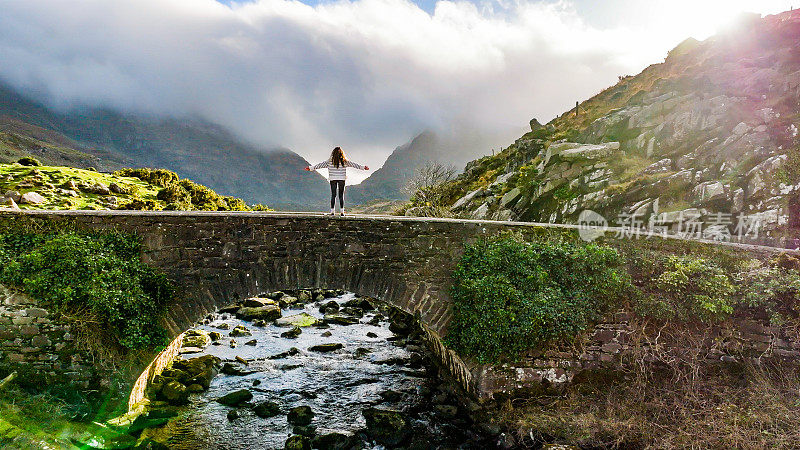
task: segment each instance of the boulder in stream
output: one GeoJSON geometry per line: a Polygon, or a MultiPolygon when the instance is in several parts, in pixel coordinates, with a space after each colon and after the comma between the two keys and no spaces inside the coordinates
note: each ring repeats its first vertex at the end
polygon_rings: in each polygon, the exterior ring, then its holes
{"type": "Polygon", "coordinates": [[[364,297],[358,297],[350,300],[345,303],[345,307],[353,307],[358,308],[365,311],[370,311],[375,309],[374,304],[368,298],[364,297]]]}
{"type": "Polygon", "coordinates": [[[284,450],[311,450],[311,440],[307,437],[300,435],[293,435],[288,438],[285,443],[284,450]]]}
{"type": "Polygon", "coordinates": [[[232,376],[240,376],[250,374],[255,372],[253,371],[245,371],[233,364],[225,362],[221,369],[221,373],[232,376]]]}
{"type": "Polygon", "coordinates": [[[250,331],[245,327],[241,325],[237,325],[229,334],[231,337],[250,336],[252,335],[250,331]]]}
{"type": "Polygon", "coordinates": [[[312,447],[321,450],[345,450],[350,449],[356,445],[356,440],[354,436],[335,432],[316,436],[312,440],[312,447]]]}
{"type": "Polygon", "coordinates": [[[187,376],[178,380],[188,385],[195,384],[201,385],[204,389],[208,389],[212,379],[216,376],[218,367],[220,363],[220,359],[212,355],[204,355],[199,357],[183,360],[175,360],[172,364],[172,369],[182,371],[187,376]]]}
{"type": "Polygon", "coordinates": [[[406,418],[398,411],[373,408],[369,408],[362,411],[362,413],[366,419],[367,433],[379,443],[392,446],[400,444],[408,435],[410,431],[410,427],[406,418]]]}
{"type": "Polygon", "coordinates": [[[161,390],[161,394],[164,399],[171,404],[176,405],[182,405],[187,403],[189,394],[187,387],[178,381],[172,380],[165,384],[161,390]]]}
{"type": "MultiPolygon", "coordinates": [[[[241,307],[252,307],[257,308],[269,305],[273,305],[275,303],[274,300],[264,297],[250,297],[241,302],[241,307]]],[[[234,310],[230,312],[235,312],[234,310]]]]}
{"type": "Polygon", "coordinates": [[[358,307],[351,306],[347,306],[340,309],[340,313],[353,317],[355,317],[360,318],[364,316],[364,313],[362,309],[358,307]]]}
{"type": "Polygon", "coordinates": [[[268,418],[276,416],[281,414],[280,407],[277,403],[270,401],[265,401],[256,405],[253,409],[254,413],[258,416],[262,418],[268,418]]]}
{"type": "Polygon", "coordinates": [[[287,419],[290,424],[295,425],[301,425],[301,426],[310,424],[314,417],[314,413],[310,407],[305,405],[303,406],[298,406],[291,409],[287,415],[287,419]]]}
{"type": "Polygon", "coordinates": [[[215,400],[219,403],[229,406],[238,406],[245,402],[249,401],[253,398],[253,394],[247,389],[241,389],[225,395],[215,400]]]}
{"type": "Polygon", "coordinates": [[[267,321],[272,321],[281,317],[281,311],[280,307],[277,303],[273,302],[264,306],[256,307],[241,307],[236,313],[237,317],[244,320],[250,320],[259,319],[267,321]]]}
{"type": "Polygon", "coordinates": [[[302,332],[301,328],[298,326],[294,326],[293,328],[285,332],[281,333],[281,337],[285,338],[294,339],[298,337],[299,337],[302,332]]]}
{"type": "Polygon", "coordinates": [[[343,315],[338,313],[336,314],[325,314],[323,320],[326,323],[332,324],[347,325],[352,325],[358,323],[358,319],[356,318],[343,315]]]}
{"type": "Polygon", "coordinates": [[[283,317],[275,320],[274,325],[281,327],[305,327],[312,326],[316,325],[320,320],[316,318],[307,313],[303,312],[303,313],[283,317]]]}
{"type": "Polygon", "coordinates": [[[319,307],[319,311],[324,314],[332,314],[338,312],[340,308],[339,304],[335,301],[332,300],[325,303],[319,307]]]}
{"type": "Polygon", "coordinates": [[[181,343],[182,347],[195,347],[201,349],[205,347],[210,343],[212,339],[209,333],[203,330],[199,329],[192,329],[185,332],[182,339],[181,343]]]}
{"type": "Polygon", "coordinates": [[[325,344],[320,344],[309,347],[308,351],[320,352],[324,353],[331,352],[341,349],[345,346],[340,343],[327,343],[325,344]]]}

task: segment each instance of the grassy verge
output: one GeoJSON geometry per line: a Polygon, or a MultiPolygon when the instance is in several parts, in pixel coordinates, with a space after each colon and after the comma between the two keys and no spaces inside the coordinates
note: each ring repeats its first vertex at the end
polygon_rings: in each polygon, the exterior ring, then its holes
{"type": "Polygon", "coordinates": [[[688,448],[737,448],[742,449],[795,448],[800,439],[800,385],[794,369],[786,367],[720,367],[700,369],[697,365],[684,364],[654,372],[649,366],[629,367],[628,372],[609,378],[600,378],[573,385],[563,394],[508,401],[499,413],[500,422],[514,430],[522,441],[567,443],[585,448],[683,449],[688,448]]]}

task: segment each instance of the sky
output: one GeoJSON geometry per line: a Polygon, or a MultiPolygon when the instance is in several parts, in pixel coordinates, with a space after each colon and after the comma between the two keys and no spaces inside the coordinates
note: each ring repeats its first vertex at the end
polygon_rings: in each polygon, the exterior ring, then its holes
{"type": "Polygon", "coordinates": [[[636,74],[650,64],[662,62],[668,51],[689,36],[704,40],[745,10],[767,15],[789,9],[793,1],[767,0],[416,0],[308,0],[304,2],[292,0],[0,0],[0,79],[25,92],[33,92],[49,105],[65,110],[86,105],[160,116],[198,116],[225,126],[245,140],[264,147],[288,147],[314,163],[325,158],[333,146],[342,146],[353,160],[378,168],[392,150],[427,128],[444,134],[485,133],[497,142],[496,148],[509,145],[535,116],[542,124],[615,82],[619,75],[636,74]]]}

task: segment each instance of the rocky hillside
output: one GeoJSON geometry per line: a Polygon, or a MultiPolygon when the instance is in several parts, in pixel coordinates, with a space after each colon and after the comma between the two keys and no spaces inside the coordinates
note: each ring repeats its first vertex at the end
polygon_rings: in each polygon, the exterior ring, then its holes
{"type": "Polygon", "coordinates": [[[621,77],[620,82],[543,126],[532,120],[532,130],[496,156],[486,157],[468,164],[463,175],[443,189],[442,202],[452,213],[477,218],[576,223],[582,210],[591,209],[603,215],[611,225],[653,225],[686,232],[689,219],[704,223],[702,237],[716,237],[719,233],[760,230],[759,238],[797,236],[800,218],[800,10],[763,18],[747,16],[732,30],[700,42],[690,38],[671,51],[663,63],[652,65],[636,76],[621,77]]]}
{"type": "Polygon", "coordinates": [[[239,197],[250,203],[265,203],[287,209],[304,209],[324,207],[327,187],[321,175],[303,171],[309,162],[288,149],[264,149],[242,142],[226,130],[200,119],[168,119],[125,114],[105,109],[84,109],[65,112],[56,111],[0,82],[0,160],[12,161],[22,154],[29,154],[49,164],[60,164],[111,170],[124,166],[166,168],[227,195],[239,197]]]}
{"type": "Polygon", "coordinates": [[[112,174],[63,166],[41,166],[35,159],[23,158],[20,163],[0,164],[0,210],[41,209],[73,209],[88,210],[111,209],[148,210],[235,210],[267,209],[263,205],[251,206],[237,198],[219,195],[210,189],[186,179],[180,179],[175,173],[164,170],[136,169],[123,169],[112,174]]]}
{"type": "Polygon", "coordinates": [[[84,146],[60,133],[30,124],[9,116],[0,116],[0,163],[12,163],[23,157],[33,157],[47,165],[53,165],[68,166],[86,169],[92,167],[102,171],[116,170],[126,165],[132,165],[132,162],[106,151],[84,146]]]}

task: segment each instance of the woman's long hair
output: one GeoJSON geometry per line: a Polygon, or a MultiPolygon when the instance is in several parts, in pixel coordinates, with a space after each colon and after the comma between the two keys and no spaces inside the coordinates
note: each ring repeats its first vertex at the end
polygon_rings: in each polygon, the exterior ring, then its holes
{"type": "Polygon", "coordinates": [[[344,166],[347,161],[347,159],[343,151],[340,147],[335,147],[331,154],[331,161],[334,167],[339,167],[344,166]]]}

